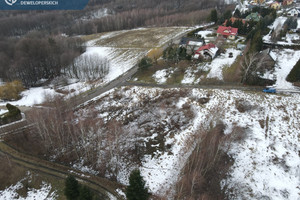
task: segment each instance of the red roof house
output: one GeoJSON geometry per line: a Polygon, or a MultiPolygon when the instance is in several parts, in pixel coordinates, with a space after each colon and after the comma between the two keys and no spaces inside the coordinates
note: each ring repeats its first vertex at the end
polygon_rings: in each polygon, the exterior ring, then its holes
{"type": "Polygon", "coordinates": [[[201,51],[213,48],[217,47],[213,44],[211,43],[208,44],[203,46],[196,50],[196,53],[199,53],[201,51]]]}
{"type": "Polygon", "coordinates": [[[199,59],[200,55],[205,59],[207,60],[211,60],[212,59],[217,55],[218,49],[214,44],[210,43],[208,44],[203,46],[197,49],[194,56],[192,57],[195,59],[199,59]]]}
{"type": "Polygon", "coordinates": [[[238,33],[238,28],[234,28],[229,26],[230,27],[220,26],[219,27],[217,31],[218,36],[219,35],[223,35],[226,38],[234,40],[236,37],[238,33]]]}
{"type": "MultiPolygon", "coordinates": [[[[229,19],[233,25],[235,22],[236,21],[240,20],[244,25],[246,22],[246,20],[239,18],[232,17],[229,19]]],[[[227,18],[223,24],[225,27],[226,25],[228,21],[228,20],[227,18]]]]}

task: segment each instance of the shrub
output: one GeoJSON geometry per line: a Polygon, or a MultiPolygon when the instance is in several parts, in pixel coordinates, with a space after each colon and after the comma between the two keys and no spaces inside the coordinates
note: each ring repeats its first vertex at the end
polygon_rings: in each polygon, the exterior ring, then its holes
{"type": "Polygon", "coordinates": [[[6,106],[9,112],[2,115],[1,116],[0,121],[0,125],[7,124],[15,121],[20,120],[22,119],[21,112],[17,107],[12,105],[8,103],[6,106]]]}
{"type": "Polygon", "coordinates": [[[20,94],[23,90],[24,92],[24,88],[21,82],[19,81],[11,81],[13,82],[9,82],[2,86],[0,86],[0,98],[3,100],[17,100],[21,98],[20,94]]]}
{"type": "Polygon", "coordinates": [[[293,68],[290,72],[286,79],[287,81],[292,82],[300,82],[300,59],[299,59],[295,66],[293,68]]]}
{"type": "Polygon", "coordinates": [[[152,60],[150,58],[146,57],[142,58],[138,65],[139,70],[146,70],[150,67],[152,66],[152,60]]]}

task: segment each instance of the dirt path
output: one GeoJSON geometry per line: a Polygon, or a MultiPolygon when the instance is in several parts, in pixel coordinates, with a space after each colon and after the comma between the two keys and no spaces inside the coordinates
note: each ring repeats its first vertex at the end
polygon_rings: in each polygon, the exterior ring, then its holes
{"type": "Polygon", "coordinates": [[[78,181],[92,189],[100,194],[106,198],[104,199],[110,199],[111,196],[113,196],[117,199],[125,199],[117,193],[116,190],[124,188],[123,186],[117,183],[109,181],[109,180],[88,174],[84,173],[78,171],[65,166],[34,157],[20,152],[4,143],[5,142],[0,142],[0,152],[5,154],[16,163],[20,165],[29,169],[44,173],[54,177],[59,178],[65,179],[69,174],[71,174],[76,177],[78,181]]]}

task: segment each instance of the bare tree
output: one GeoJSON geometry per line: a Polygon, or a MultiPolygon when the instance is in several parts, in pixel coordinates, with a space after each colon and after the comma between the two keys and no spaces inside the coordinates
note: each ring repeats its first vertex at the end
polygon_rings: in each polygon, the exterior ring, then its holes
{"type": "Polygon", "coordinates": [[[105,58],[100,57],[98,54],[87,54],[78,58],[69,69],[69,76],[80,79],[80,80],[85,81],[92,81],[100,79],[103,79],[109,72],[109,65],[110,65],[109,61],[105,58]]]}

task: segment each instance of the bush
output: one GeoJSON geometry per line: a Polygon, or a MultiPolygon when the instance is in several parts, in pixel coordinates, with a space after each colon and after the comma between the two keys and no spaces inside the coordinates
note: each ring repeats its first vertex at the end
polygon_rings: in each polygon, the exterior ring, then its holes
{"type": "Polygon", "coordinates": [[[0,99],[5,100],[17,100],[21,98],[20,94],[23,90],[24,92],[24,88],[21,82],[19,81],[11,81],[13,82],[9,82],[2,86],[0,86],[0,99]]]}
{"type": "Polygon", "coordinates": [[[0,121],[0,125],[8,124],[9,123],[20,120],[22,119],[21,112],[17,107],[12,105],[8,103],[6,106],[9,112],[2,115],[1,116],[0,121]]]}
{"type": "Polygon", "coordinates": [[[142,58],[138,65],[139,70],[146,70],[150,67],[152,66],[152,60],[150,58],[146,57],[142,58]]]}
{"type": "Polygon", "coordinates": [[[300,59],[299,59],[295,66],[293,68],[290,72],[286,79],[287,81],[292,82],[300,82],[300,59]]]}

